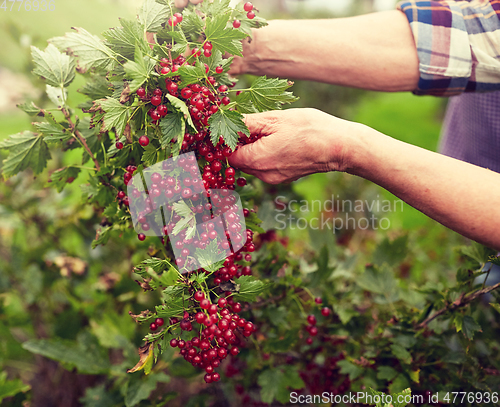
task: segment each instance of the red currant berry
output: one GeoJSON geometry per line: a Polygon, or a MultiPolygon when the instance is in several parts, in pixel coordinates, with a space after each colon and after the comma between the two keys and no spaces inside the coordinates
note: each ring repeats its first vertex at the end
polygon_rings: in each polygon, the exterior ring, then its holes
{"type": "Polygon", "coordinates": [[[169,67],[163,67],[160,73],[163,75],[165,75],[169,74],[171,70],[170,69],[169,67]]]}
{"type": "Polygon", "coordinates": [[[204,380],[207,384],[212,383],[213,379],[213,374],[206,373],[204,377],[204,380]]]}
{"type": "Polygon", "coordinates": [[[139,233],[141,234],[138,234],[138,238],[140,241],[144,241],[146,237],[143,233],[139,233]]]}
{"type": "Polygon", "coordinates": [[[150,141],[148,137],[144,135],[139,138],[139,144],[144,147],[148,145],[150,141]]]}
{"type": "Polygon", "coordinates": [[[322,298],[320,297],[316,297],[314,300],[316,304],[322,304],[322,298]]]}
{"type": "Polygon", "coordinates": [[[251,11],[247,13],[247,18],[250,19],[254,19],[255,17],[255,13],[252,11],[251,11]]]}
{"type": "Polygon", "coordinates": [[[245,186],[247,183],[246,179],[243,177],[241,177],[237,179],[237,185],[241,187],[245,186]]]}
{"type": "Polygon", "coordinates": [[[311,325],[316,325],[317,321],[315,316],[314,315],[311,315],[307,316],[307,322],[311,325]]]}
{"type": "Polygon", "coordinates": [[[197,291],[194,296],[194,297],[196,301],[200,301],[204,299],[205,297],[204,293],[201,291],[197,291]]]}
{"type": "Polygon", "coordinates": [[[214,382],[218,382],[220,379],[220,374],[216,372],[215,371],[212,375],[212,381],[214,382]]]}
{"type": "Polygon", "coordinates": [[[117,141],[115,145],[116,147],[116,148],[120,150],[123,149],[124,145],[122,142],[118,141],[118,143],[117,141]]]}
{"type": "Polygon", "coordinates": [[[222,66],[217,66],[215,70],[216,73],[218,74],[222,74],[224,70],[222,66]]]}
{"type": "Polygon", "coordinates": [[[205,298],[200,301],[200,307],[203,309],[207,309],[209,308],[211,304],[209,300],[205,298]]]}
{"type": "Polygon", "coordinates": [[[230,351],[231,355],[236,356],[240,351],[238,347],[234,346],[230,349],[230,351]]]}
{"type": "Polygon", "coordinates": [[[170,346],[174,348],[178,346],[178,341],[175,339],[171,339],[170,342],[170,346]]]}
{"type": "Polygon", "coordinates": [[[181,13],[175,13],[174,16],[177,20],[178,23],[181,23],[183,21],[183,17],[181,13]]]}
{"type": "Polygon", "coordinates": [[[146,95],[146,90],[143,88],[139,88],[136,92],[137,96],[141,97],[139,98],[144,98],[146,95]]]}
{"type": "Polygon", "coordinates": [[[322,307],[321,313],[324,317],[328,317],[329,316],[331,312],[329,308],[328,307],[324,307],[323,309],[322,307]]]}
{"type": "Polygon", "coordinates": [[[231,102],[230,101],[229,97],[226,96],[222,98],[221,101],[222,104],[227,105],[231,102]]]}
{"type": "Polygon", "coordinates": [[[158,326],[157,328],[156,322],[155,324],[154,322],[150,324],[150,330],[153,331],[157,330],[158,326]]]}
{"type": "Polygon", "coordinates": [[[251,2],[246,2],[244,5],[244,9],[247,13],[248,12],[252,11],[254,6],[253,5],[251,2]]]}
{"type": "Polygon", "coordinates": [[[309,334],[312,336],[316,336],[318,333],[318,328],[316,326],[312,326],[309,330],[309,334]]]}
{"type": "Polygon", "coordinates": [[[151,103],[155,106],[159,106],[162,102],[162,100],[161,96],[153,96],[151,99],[151,103]]]}
{"type": "Polygon", "coordinates": [[[164,325],[164,321],[163,318],[156,318],[155,323],[158,327],[160,327],[164,325]]]}
{"type": "Polygon", "coordinates": [[[313,343],[313,339],[310,337],[309,336],[306,340],[306,344],[311,345],[313,343]]]}
{"type": "Polygon", "coordinates": [[[218,90],[220,93],[224,93],[228,91],[228,87],[226,85],[223,85],[219,86],[218,90]]]}
{"type": "Polygon", "coordinates": [[[241,24],[242,23],[238,20],[234,20],[233,23],[233,27],[237,29],[238,28],[240,28],[241,24]]]}

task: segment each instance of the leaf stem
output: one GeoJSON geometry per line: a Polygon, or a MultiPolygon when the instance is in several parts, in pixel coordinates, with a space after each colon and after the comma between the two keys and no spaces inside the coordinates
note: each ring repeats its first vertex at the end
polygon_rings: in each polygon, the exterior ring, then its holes
{"type": "Polygon", "coordinates": [[[82,145],[83,147],[87,152],[93,161],[97,170],[98,171],[102,170],[97,160],[88,146],[85,139],[82,135],[76,128],[71,118],[71,116],[67,109],[63,108],[61,110],[64,116],[68,122],[72,131],[72,133],[75,137],[82,145]]]}

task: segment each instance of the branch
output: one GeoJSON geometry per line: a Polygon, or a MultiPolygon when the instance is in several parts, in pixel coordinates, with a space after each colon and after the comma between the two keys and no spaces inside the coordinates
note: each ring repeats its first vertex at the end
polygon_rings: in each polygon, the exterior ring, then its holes
{"type": "Polygon", "coordinates": [[[65,115],[64,116],[68,122],[73,133],[78,139],[93,161],[98,172],[99,170],[100,172],[100,166],[97,160],[88,146],[85,139],[77,129],[71,119],[71,116],[67,110],[63,108],[61,112],[65,115]]]}
{"type": "Polygon", "coordinates": [[[426,327],[431,321],[448,311],[452,311],[456,309],[466,305],[472,302],[479,297],[484,294],[486,294],[500,287],[500,282],[494,285],[477,291],[467,296],[463,293],[457,300],[436,312],[417,325],[416,324],[416,328],[419,329],[426,327]]]}

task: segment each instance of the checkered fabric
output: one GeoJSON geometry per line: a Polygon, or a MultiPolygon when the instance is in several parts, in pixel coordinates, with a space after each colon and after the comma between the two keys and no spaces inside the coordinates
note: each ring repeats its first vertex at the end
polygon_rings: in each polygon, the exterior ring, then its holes
{"type": "Polygon", "coordinates": [[[414,93],[439,96],[447,96],[459,94],[463,92],[480,92],[500,90],[500,0],[487,0],[447,1],[403,1],[398,4],[398,8],[406,14],[414,36],[419,59],[420,81],[414,93]]]}

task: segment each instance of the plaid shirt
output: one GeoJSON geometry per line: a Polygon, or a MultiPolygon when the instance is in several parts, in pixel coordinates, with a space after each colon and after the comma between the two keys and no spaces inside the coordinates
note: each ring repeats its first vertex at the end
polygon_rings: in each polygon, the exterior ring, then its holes
{"type": "Polygon", "coordinates": [[[416,43],[419,60],[420,79],[415,94],[423,95],[448,96],[455,95],[465,92],[482,92],[500,90],[500,0],[477,0],[461,1],[444,0],[440,1],[402,1],[397,7],[405,13],[409,21],[416,43]]]}

